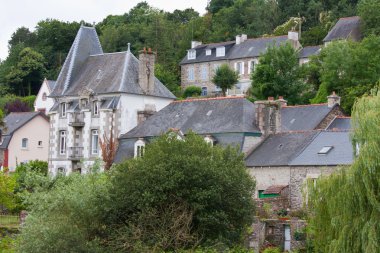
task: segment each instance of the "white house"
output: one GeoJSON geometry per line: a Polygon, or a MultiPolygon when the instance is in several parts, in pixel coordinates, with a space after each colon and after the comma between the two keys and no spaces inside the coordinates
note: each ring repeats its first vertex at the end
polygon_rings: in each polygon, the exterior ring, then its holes
{"type": "Polygon", "coordinates": [[[45,78],[37,95],[34,104],[35,111],[39,111],[44,113],[46,114],[51,108],[54,104],[54,99],[50,97],[49,97],[55,85],[56,81],[50,80],[48,80],[45,78]]]}
{"type": "Polygon", "coordinates": [[[117,137],[121,134],[126,133],[155,112],[160,110],[174,100],[175,96],[154,76],[154,69],[155,55],[150,49],[141,51],[138,60],[129,50],[125,52],[103,53],[95,28],[82,26],[79,30],[59,75],[55,87],[50,95],[56,102],[49,112],[50,122],[49,170],[54,176],[58,173],[66,174],[74,171],[86,173],[95,161],[103,156],[99,143],[100,139],[110,138],[111,132],[117,137]]]}

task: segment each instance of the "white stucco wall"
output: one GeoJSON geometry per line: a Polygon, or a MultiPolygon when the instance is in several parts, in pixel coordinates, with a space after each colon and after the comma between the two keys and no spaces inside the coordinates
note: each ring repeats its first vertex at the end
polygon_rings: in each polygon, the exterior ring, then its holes
{"type": "Polygon", "coordinates": [[[49,111],[54,104],[54,99],[52,98],[47,97],[45,101],[43,101],[43,95],[45,92],[48,97],[50,95],[50,91],[48,87],[48,85],[46,79],[45,80],[42,84],[40,89],[36,97],[34,104],[35,111],[40,111],[44,109],[45,109],[46,113],[49,111]]]}
{"type": "Polygon", "coordinates": [[[14,133],[8,147],[9,152],[9,156],[8,165],[10,170],[14,170],[17,163],[25,162],[38,159],[38,160],[47,161],[48,159],[49,132],[49,122],[41,116],[37,116],[34,118],[14,133]],[[28,145],[26,149],[22,149],[22,139],[27,137],[28,141],[28,145]],[[40,148],[38,145],[38,141],[42,141],[42,145],[40,148]]]}

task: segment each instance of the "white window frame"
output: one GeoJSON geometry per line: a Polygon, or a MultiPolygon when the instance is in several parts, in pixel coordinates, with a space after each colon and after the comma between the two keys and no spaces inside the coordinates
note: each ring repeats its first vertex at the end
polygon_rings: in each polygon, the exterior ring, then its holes
{"type": "Polygon", "coordinates": [[[93,114],[94,116],[98,116],[99,114],[99,105],[98,101],[93,101],[93,114]]]}
{"type": "Polygon", "coordinates": [[[188,60],[191,60],[196,59],[196,50],[188,50],[188,60]]]}
{"type": "Polygon", "coordinates": [[[248,73],[250,74],[254,72],[256,68],[256,61],[255,60],[251,60],[250,62],[249,60],[248,73]],[[252,66],[253,63],[253,68],[252,66]]]}
{"type": "Polygon", "coordinates": [[[205,52],[206,56],[210,56],[212,54],[212,50],[210,49],[206,49],[206,54],[205,52]]]}
{"type": "Polygon", "coordinates": [[[28,138],[22,138],[21,148],[23,149],[27,149],[28,147],[28,138]]]}
{"type": "Polygon", "coordinates": [[[201,68],[201,79],[204,80],[208,80],[208,66],[206,65],[202,65],[201,68]]]}
{"type": "Polygon", "coordinates": [[[240,75],[244,75],[244,62],[236,62],[235,65],[235,71],[240,75]]]}
{"type": "Polygon", "coordinates": [[[224,46],[222,47],[217,47],[216,50],[216,57],[221,57],[225,56],[225,48],[224,46]]]}
{"type": "Polygon", "coordinates": [[[208,94],[208,88],[206,87],[201,87],[201,96],[207,96],[208,94]]]}
{"type": "Polygon", "coordinates": [[[195,80],[194,71],[194,66],[190,66],[188,69],[188,79],[189,81],[193,81],[195,80]]]}
{"type": "Polygon", "coordinates": [[[65,131],[60,131],[59,134],[59,151],[60,155],[65,155],[66,153],[66,148],[67,150],[66,144],[67,146],[67,132],[65,131]]]}
{"type": "Polygon", "coordinates": [[[145,150],[145,141],[141,139],[140,139],[135,142],[134,155],[135,158],[144,156],[145,150]]]}
{"type": "Polygon", "coordinates": [[[60,113],[61,111],[61,117],[66,117],[67,113],[67,103],[63,102],[62,104],[61,102],[61,108],[60,113]]]}
{"type": "Polygon", "coordinates": [[[95,129],[91,130],[91,153],[92,155],[96,155],[99,154],[99,131],[98,129],[95,129]]]}

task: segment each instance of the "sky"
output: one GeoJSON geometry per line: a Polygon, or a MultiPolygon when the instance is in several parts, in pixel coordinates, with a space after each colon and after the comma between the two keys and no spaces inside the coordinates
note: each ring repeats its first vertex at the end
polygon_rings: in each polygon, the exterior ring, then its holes
{"type": "MultiPolygon", "coordinates": [[[[118,15],[127,12],[143,0],[0,0],[0,59],[4,60],[8,54],[8,41],[17,28],[23,26],[33,30],[39,21],[51,18],[66,21],[79,21],[83,20],[90,23],[102,21],[107,15],[118,15]]],[[[192,8],[204,15],[207,2],[207,0],[144,0],[152,6],[167,11],[172,11],[176,9],[181,9],[192,8]]]]}

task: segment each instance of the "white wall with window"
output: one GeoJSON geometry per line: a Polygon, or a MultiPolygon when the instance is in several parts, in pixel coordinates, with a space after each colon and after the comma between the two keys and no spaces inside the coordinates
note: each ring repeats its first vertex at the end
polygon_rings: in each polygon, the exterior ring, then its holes
{"type": "Polygon", "coordinates": [[[188,60],[196,59],[196,50],[188,50],[188,60]]]}
{"type": "Polygon", "coordinates": [[[208,65],[202,65],[201,68],[201,79],[204,80],[208,80],[208,65]]]}
{"type": "Polygon", "coordinates": [[[91,131],[91,154],[94,155],[98,154],[99,152],[99,131],[96,129],[95,129],[91,131]]]}
{"type": "Polygon", "coordinates": [[[220,57],[225,56],[225,47],[220,47],[216,48],[216,57],[220,57]]]}
{"type": "Polygon", "coordinates": [[[65,155],[66,153],[66,148],[67,132],[65,131],[60,131],[59,134],[59,139],[60,137],[59,142],[60,143],[59,150],[59,154],[61,155],[65,155]]]}
{"type": "Polygon", "coordinates": [[[195,79],[194,72],[194,68],[195,67],[191,66],[188,68],[188,80],[190,81],[194,81],[195,79]]]}
{"type": "Polygon", "coordinates": [[[51,92],[51,87],[49,86],[49,82],[53,82],[45,79],[42,84],[34,102],[34,111],[39,111],[44,112],[47,114],[51,108],[54,104],[55,100],[54,99],[49,97],[49,96],[51,92]]]}
{"type": "Polygon", "coordinates": [[[244,75],[244,62],[236,62],[235,65],[235,71],[240,75],[244,75]]]}
{"type": "Polygon", "coordinates": [[[24,138],[22,139],[21,148],[23,149],[27,149],[28,147],[28,138],[24,138]]]}
{"type": "Polygon", "coordinates": [[[144,155],[145,149],[145,141],[142,139],[140,139],[135,142],[134,152],[134,156],[135,158],[138,157],[142,157],[144,155]]]}

